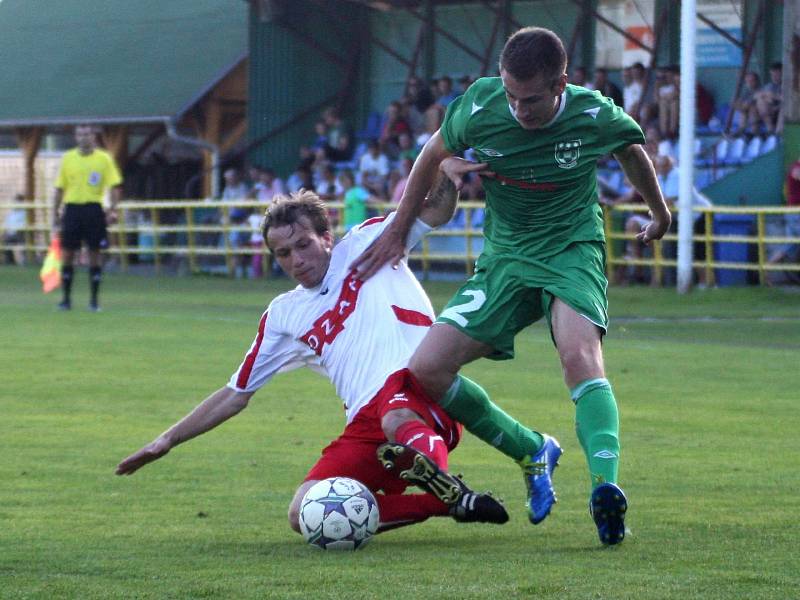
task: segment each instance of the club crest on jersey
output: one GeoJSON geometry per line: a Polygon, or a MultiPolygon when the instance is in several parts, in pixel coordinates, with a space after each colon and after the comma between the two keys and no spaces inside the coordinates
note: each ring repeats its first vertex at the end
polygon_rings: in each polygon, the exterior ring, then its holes
{"type": "Polygon", "coordinates": [[[574,168],[577,164],[578,159],[580,155],[581,140],[572,140],[568,141],[555,143],[555,160],[559,168],[568,169],[574,168]]]}
{"type": "Polygon", "coordinates": [[[503,155],[502,153],[498,151],[491,148],[476,148],[476,150],[480,153],[484,154],[491,157],[502,157],[503,155]]]}

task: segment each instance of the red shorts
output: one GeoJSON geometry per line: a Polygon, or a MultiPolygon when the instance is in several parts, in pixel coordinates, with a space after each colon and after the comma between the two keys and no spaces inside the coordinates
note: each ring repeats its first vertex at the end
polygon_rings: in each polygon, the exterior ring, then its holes
{"type": "Polygon", "coordinates": [[[382,417],[392,410],[403,408],[410,409],[423,419],[445,442],[449,451],[453,451],[460,439],[462,426],[451,418],[429,398],[420,385],[406,368],[392,374],[386,381],[384,386],[356,415],[352,422],[348,424],[342,434],[324,449],[320,458],[307,474],[304,481],[323,479],[336,476],[350,477],[361,482],[374,492],[381,490],[388,494],[401,493],[407,486],[406,482],[388,473],[377,459],[377,448],[388,440],[381,428],[382,417]]]}

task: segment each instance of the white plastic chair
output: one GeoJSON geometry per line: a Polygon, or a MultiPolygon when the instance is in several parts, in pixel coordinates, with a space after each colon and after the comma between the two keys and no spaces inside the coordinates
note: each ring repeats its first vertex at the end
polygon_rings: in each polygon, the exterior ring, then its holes
{"type": "Polygon", "coordinates": [[[759,156],[761,150],[762,142],[761,138],[758,136],[754,136],[747,145],[742,158],[742,163],[748,163],[755,159],[755,158],[759,156]]]}
{"type": "Polygon", "coordinates": [[[733,166],[741,164],[744,153],[746,142],[742,136],[734,139],[729,148],[728,153],[724,161],[726,165],[733,166]]]}
{"type": "Polygon", "coordinates": [[[777,137],[774,135],[770,135],[764,142],[761,147],[761,151],[759,152],[763,155],[775,149],[777,145],[777,137]]]}

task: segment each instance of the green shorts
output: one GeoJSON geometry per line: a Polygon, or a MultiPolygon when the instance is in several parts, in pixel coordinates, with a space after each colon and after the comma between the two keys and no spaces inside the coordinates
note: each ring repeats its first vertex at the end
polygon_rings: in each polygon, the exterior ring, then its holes
{"type": "Polygon", "coordinates": [[[605,248],[603,242],[575,242],[557,255],[539,260],[516,255],[502,254],[478,257],[475,273],[461,288],[438,317],[437,321],[455,326],[470,337],[493,347],[495,351],[488,357],[497,360],[514,358],[514,338],[519,331],[545,316],[550,327],[550,310],[553,298],[558,298],[605,332],[608,324],[605,266],[605,248]]]}

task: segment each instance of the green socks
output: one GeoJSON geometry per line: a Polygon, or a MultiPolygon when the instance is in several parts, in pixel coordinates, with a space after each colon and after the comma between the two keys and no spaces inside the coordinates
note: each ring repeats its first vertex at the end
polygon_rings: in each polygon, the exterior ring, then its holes
{"type": "Polygon", "coordinates": [[[616,483],[617,481],[620,446],[618,436],[619,429],[618,408],[611,387],[607,379],[602,378],[583,381],[570,391],[572,399],[576,405],[576,433],[587,459],[593,488],[605,482],[616,483]]]}
{"type": "Polygon", "coordinates": [[[525,427],[492,402],[483,388],[468,378],[458,375],[454,382],[439,404],[451,417],[462,423],[469,432],[518,462],[527,456],[535,454],[543,445],[542,435],[525,427]]]}

